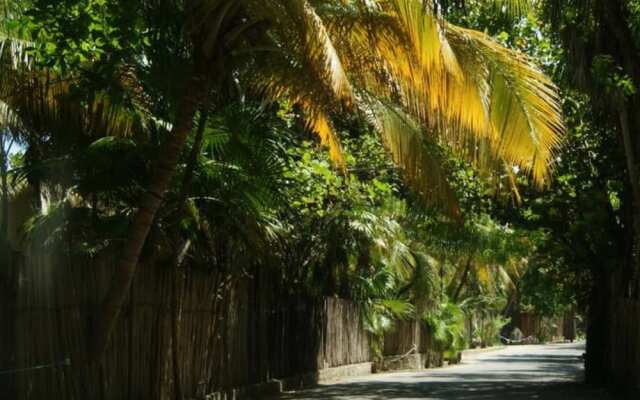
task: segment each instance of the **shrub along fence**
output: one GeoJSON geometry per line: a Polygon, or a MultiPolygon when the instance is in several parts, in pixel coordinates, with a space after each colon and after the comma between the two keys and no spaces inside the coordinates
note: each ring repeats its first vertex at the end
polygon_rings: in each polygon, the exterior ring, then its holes
{"type": "Polygon", "coordinates": [[[188,268],[172,269],[147,260],[140,267],[103,362],[97,365],[88,363],[88,345],[92,330],[92,320],[110,282],[115,265],[114,258],[84,259],[33,250],[12,268],[5,268],[0,275],[2,294],[0,334],[0,371],[13,370],[0,376],[0,397],[23,400],[126,399],[174,399],[179,392],[187,398],[201,398],[210,393],[315,371],[324,368],[371,361],[369,335],[364,331],[358,307],[349,301],[331,298],[319,299],[290,294],[265,270],[257,271],[252,278],[231,279],[219,271],[188,268]]]}

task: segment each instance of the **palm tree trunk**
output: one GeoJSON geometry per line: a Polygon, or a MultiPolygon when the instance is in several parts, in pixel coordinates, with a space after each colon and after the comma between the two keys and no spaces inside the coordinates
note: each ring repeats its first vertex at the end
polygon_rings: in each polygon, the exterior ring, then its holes
{"type": "Polygon", "coordinates": [[[180,331],[182,311],[182,297],[184,293],[184,287],[186,274],[181,266],[192,242],[188,240],[184,242],[175,258],[175,269],[173,270],[172,289],[172,305],[171,348],[174,384],[174,400],[183,400],[184,396],[180,371],[179,365],[180,357],[178,342],[180,335],[180,331]]]}
{"type": "Polygon", "coordinates": [[[8,154],[5,150],[4,145],[4,141],[0,141],[0,165],[1,187],[1,196],[0,200],[1,208],[0,221],[1,219],[0,232],[0,238],[8,239],[8,229],[9,207],[8,171],[8,154]]]}
{"type": "Polygon", "coordinates": [[[445,258],[443,257],[440,262],[439,276],[440,280],[440,289],[439,302],[443,301],[444,294],[445,288],[444,290],[444,285],[445,285],[444,281],[445,269],[444,271],[445,265],[445,258]]]}
{"type": "Polygon", "coordinates": [[[459,284],[457,287],[452,299],[455,304],[458,300],[462,290],[466,284],[468,275],[470,271],[473,258],[473,251],[469,256],[463,273],[460,280],[459,284]]]}
{"type": "Polygon", "coordinates": [[[608,366],[607,357],[609,349],[610,339],[608,336],[608,330],[609,326],[608,311],[609,293],[607,293],[607,275],[604,271],[600,271],[596,277],[594,287],[590,297],[590,301],[587,320],[587,337],[585,367],[585,379],[588,384],[605,384],[611,375],[608,366]]]}
{"type": "Polygon", "coordinates": [[[635,210],[640,204],[640,181],[638,178],[638,166],[635,157],[635,149],[630,130],[629,123],[629,115],[627,109],[627,105],[625,103],[619,107],[619,114],[622,133],[624,146],[625,155],[630,183],[633,195],[633,205],[635,210]]]}
{"type": "MultiPolygon", "coordinates": [[[[177,252],[174,256],[174,271],[172,297],[172,332],[171,349],[173,364],[174,390],[174,396],[175,400],[183,400],[184,396],[181,379],[180,368],[180,355],[178,341],[180,336],[181,322],[182,300],[185,277],[185,273],[182,267],[183,262],[191,244],[191,240],[186,240],[179,247],[177,252]]],[[[202,145],[204,133],[208,116],[208,102],[204,102],[206,103],[201,111],[194,143],[190,153],[183,179],[179,197],[178,198],[179,206],[178,217],[187,213],[187,197],[192,180],[195,167],[202,145]]]]}
{"type": "Polygon", "coordinates": [[[209,113],[208,100],[200,112],[200,116],[194,142],[187,161],[187,167],[183,176],[180,194],[178,198],[181,203],[181,209],[180,214],[185,213],[186,197],[187,195],[192,183],[194,170],[198,159],[198,154],[200,153],[202,146],[204,133],[209,113]]]}
{"type": "Polygon", "coordinates": [[[168,139],[162,146],[148,190],[144,193],[140,201],[140,206],[129,228],[127,238],[110,287],[103,303],[102,308],[95,325],[90,351],[90,360],[97,363],[102,359],[136,272],[139,258],[155,216],[163,200],[163,196],[174,174],[179,157],[187,138],[193,126],[193,119],[197,109],[206,93],[205,79],[200,75],[196,73],[187,86],[185,93],[178,107],[174,126],[168,139]]]}

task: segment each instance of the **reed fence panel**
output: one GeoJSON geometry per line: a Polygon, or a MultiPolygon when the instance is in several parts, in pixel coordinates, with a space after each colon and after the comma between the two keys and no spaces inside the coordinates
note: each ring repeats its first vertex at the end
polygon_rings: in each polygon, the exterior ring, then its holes
{"type": "Polygon", "coordinates": [[[116,257],[105,256],[94,259],[32,250],[22,261],[0,272],[1,298],[0,371],[43,366],[39,369],[0,375],[0,397],[21,400],[72,400],[173,399],[178,389],[188,398],[202,398],[209,393],[314,371],[320,368],[370,361],[369,338],[363,327],[358,306],[346,300],[317,298],[291,294],[269,269],[257,269],[251,278],[231,279],[219,272],[186,267],[177,270],[152,261],[141,263],[102,364],[93,364],[88,361],[88,346],[99,305],[111,281],[116,257]]]}

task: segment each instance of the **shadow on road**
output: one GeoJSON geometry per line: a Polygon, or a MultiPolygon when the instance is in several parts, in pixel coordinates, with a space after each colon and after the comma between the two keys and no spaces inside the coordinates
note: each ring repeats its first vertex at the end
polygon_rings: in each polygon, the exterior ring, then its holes
{"type": "Polygon", "coordinates": [[[281,399],[372,400],[394,399],[483,400],[625,400],[629,397],[613,397],[600,390],[581,384],[583,372],[581,356],[585,346],[567,344],[555,346],[538,346],[511,348],[495,353],[483,355],[465,365],[426,371],[376,375],[352,379],[331,385],[321,385],[312,389],[284,395],[281,399]]]}
{"type": "Polygon", "coordinates": [[[589,389],[580,384],[572,383],[512,383],[489,381],[475,381],[466,383],[454,382],[435,382],[431,381],[420,383],[392,382],[363,382],[323,386],[297,395],[292,394],[281,397],[285,399],[365,399],[371,400],[394,399],[439,399],[446,400],[450,399],[465,400],[562,400],[575,399],[596,400],[612,399],[603,392],[589,389]]]}

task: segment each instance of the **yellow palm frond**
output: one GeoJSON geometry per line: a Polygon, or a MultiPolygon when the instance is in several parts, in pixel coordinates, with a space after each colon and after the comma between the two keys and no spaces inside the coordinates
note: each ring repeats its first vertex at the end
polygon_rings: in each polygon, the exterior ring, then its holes
{"type": "Polygon", "coordinates": [[[275,100],[286,98],[292,102],[301,106],[307,128],[318,135],[322,143],[329,148],[332,161],[340,167],[344,167],[344,160],[338,136],[329,117],[330,112],[338,109],[343,105],[350,106],[353,102],[353,91],[342,61],[331,38],[323,20],[307,0],[258,0],[249,1],[257,19],[268,19],[272,24],[268,38],[269,45],[278,50],[262,54],[262,63],[253,70],[253,85],[269,98],[275,100]]]}
{"type": "Polygon", "coordinates": [[[375,127],[381,135],[384,144],[395,162],[401,169],[405,180],[420,197],[430,203],[442,206],[455,218],[460,218],[460,211],[456,197],[447,179],[449,174],[445,166],[445,160],[438,145],[429,141],[429,136],[424,134],[422,127],[408,115],[399,109],[379,102],[372,102],[368,114],[375,127]]]}
{"type": "Polygon", "coordinates": [[[531,174],[536,183],[542,184],[547,180],[553,160],[553,153],[560,145],[563,126],[557,89],[549,79],[524,56],[516,52],[505,48],[484,34],[476,31],[450,26],[447,33],[456,54],[462,54],[470,62],[462,64],[465,75],[474,80],[480,89],[477,95],[488,108],[490,129],[484,132],[470,132],[488,139],[494,156],[511,164],[515,164],[531,174]],[[486,74],[479,71],[474,65],[486,65],[486,74]]]}
{"type": "Polygon", "coordinates": [[[305,44],[311,60],[321,65],[320,71],[319,75],[324,77],[329,81],[330,86],[337,98],[345,101],[350,102],[352,98],[352,90],[351,85],[343,68],[341,60],[337,53],[332,41],[328,34],[323,22],[306,0],[301,1],[297,0],[287,2],[292,3],[303,9],[299,11],[304,17],[304,24],[302,24],[305,35],[305,44]]]}
{"type": "Polygon", "coordinates": [[[392,0],[391,9],[399,26],[406,38],[411,54],[418,65],[423,68],[425,73],[440,73],[443,67],[454,76],[460,76],[460,70],[456,59],[443,34],[438,18],[425,7],[420,1],[412,0],[392,0]]]}
{"type": "Polygon", "coordinates": [[[336,99],[349,103],[352,101],[352,88],[337,51],[323,21],[307,0],[264,0],[251,2],[256,13],[255,18],[268,18],[274,25],[271,32],[278,36],[277,41],[278,45],[294,64],[303,66],[314,79],[323,83],[336,99]]]}
{"type": "Polygon", "coordinates": [[[353,80],[376,96],[397,104],[425,128],[424,133],[454,149],[457,153],[481,168],[502,170],[502,164],[517,165],[524,171],[531,174],[536,183],[541,184],[548,180],[555,150],[560,144],[563,127],[557,89],[526,57],[502,46],[482,33],[445,24],[417,0],[394,0],[389,2],[375,1],[383,11],[375,15],[375,19],[365,15],[360,22],[350,21],[350,29],[340,42],[349,56],[364,52],[374,55],[367,57],[342,57],[351,60],[346,68],[360,77],[353,80]]]}
{"type": "Polygon", "coordinates": [[[334,164],[342,168],[345,166],[343,154],[339,138],[333,126],[327,110],[331,110],[334,98],[324,90],[323,84],[314,78],[306,69],[297,67],[276,54],[269,59],[269,67],[262,68],[255,72],[253,84],[264,96],[275,101],[279,99],[286,98],[301,107],[302,114],[306,127],[318,136],[322,144],[329,148],[330,157],[334,164]]]}
{"type": "Polygon", "coordinates": [[[302,105],[307,128],[319,136],[321,144],[328,147],[331,160],[340,167],[344,167],[345,165],[342,149],[339,140],[328,115],[323,110],[318,108],[314,108],[313,104],[303,104],[302,105]]]}
{"type": "MultiPolygon", "coordinates": [[[[503,47],[485,34],[447,24],[433,12],[433,6],[420,0],[369,0],[356,6],[346,1],[339,9],[323,7],[321,14],[306,1],[282,0],[264,0],[262,10],[271,10],[268,18],[274,22],[271,34],[282,59],[265,68],[271,70],[261,84],[274,99],[284,95],[303,106],[309,125],[332,150],[332,157],[339,158],[339,143],[327,116],[336,105],[336,100],[351,102],[377,118],[375,122],[391,154],[404,170],[408,180],[425,198],[439,192],[449,203],[451,191],[442,189],[443,179],[433,179],[440,173],[443,177],[446,169],[436,167],[437,160],[427,155],[418,155],[424,148],[417,143],[429,143],[450,148],[482,169],[503,171],[504,166],[517,165],[540,185],[547,181],[563,129],[557,89],[526,57],[503,47]],[[370,98],[376,99],[388,109],[382,111],[370,98]],[[433,189],[426,189],[428,183],[436,185],[433,189]]],[[[525,4],[514,0],[509,7],[525,4]]]]}

